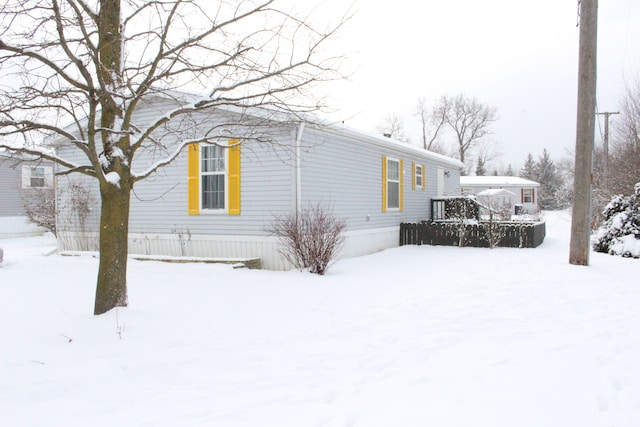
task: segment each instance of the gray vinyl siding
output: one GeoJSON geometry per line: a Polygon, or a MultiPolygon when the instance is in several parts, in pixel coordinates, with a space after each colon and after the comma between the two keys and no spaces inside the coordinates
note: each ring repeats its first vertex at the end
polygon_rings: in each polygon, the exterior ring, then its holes
{"type": "MultiPolygon", "coordinates": [[[[23,188],[22,177],[23,166],[42,166],[48,169],[47,174],[52,171],[53,166],[50,162],[25,160],[18,161],[0,154],[0,217],[12,217],[25,216],[24,204],[31,197],[39,194],[34,192],[40,189],[23,188]]],[[[50,190],[51,180],[50,174],[46,179],[46,185],[50,190]]]]}
{"type": "MultiPolygon", "coordinates": [[[[288,150],[282,149],[279,156],[268,147],[243,147],[241,159],[241,215],[230,215],[226,213],[203,213],[196,215],[188,215],[187,178],[187,156],[185,151],[170,165],[161,169],[147,179],[136,184],[131,201],[129,233],[167,234],[248,235],[267,235],[266,226],[278,215],[292,212],[294,208],[292,202],[293,180],[293,167],[288,163],[294,160],[285,158],[288,150]]],[[[69,204],[68,197],[63,188],[71,182],[82,182],[94,191],[95,199],[95,206],[87,224],[90,231],[97,231],[99,220],[99,195],[97,186],[93,179],[77,175],[72,177],[64,177],[59,180],[60,190],[58,196],[60,204],[69,204]]],[[[64,230],[69,222],[61,217],[59,220],[64,230]]]]}
{"type": "Polygon", "coordinates": [[[21,169],[19,165],[12,168],[13,164],[10,160],[0,157],[0,217],[24,216],[24,213],[21,189],[21,169]]]}
{"type": "Polygon", "coordinates": [[[169,166],[164,168],[148,179],[137,184],[135,188],[136,197],[131,204],[130,233],[182,233],[216,235],[268,235],[266,228],[275,216],[293,212],[292,198],[294,173],[293,157],[288,147],[277,148],[248,143],[241,148],[241,215],[230,215],[225,212],[208,213],[202,212],[198,215],[189,215],[187,208],[187,155],[185,151],[169,166]]]}
{"type": "MultiPolygon", "coordinates": [[[[272,128],[271,136],[274,141],[261,143],[252,141],[243,142],[241,149],[241,215],[230,215],[225,212],[215,213],[202,212],[198,215],[188,215],[187,154],[186,149],[169,165],[162,168],[144,180],[137,183],[131,196],[129,232],[151,234],[258,235],[268,235],[267,228],[275,217],[293,212],[296,206],[293,197],[295,179],[294,126],[272,128]]],[[[169,133],[162,139],[164,150],[149,146],[138,153],[132,168],[135,172],[140,173],[158,160],[161,152],[172,150],[175,146],[175,137],[169,133]]],[[[58,197],[62,203],[69,197],[64,194],[63,187],[73,180],[79,180],[94,189],[97,203],[88,223],[89,231],[97,231],[99,220],[99,194],[96,180],[75,174],[72,178],[63,178],[58,197]]],[[[144,108],[139,108],[136,120],[140,127],[176,106],[173,101],[147,102],[144,108]]],[[[212,112],[189,118],[189,125],[197,124],[188,131],[196,134],[199,128],[205,128],[218,119],[212,112]]],[[[82,153],[63,144],[58,149],[59,156],[75,163],[86,163],[82,153]]],[[[62,225],[70,221],[60,218],[62,225]]],[[[229,121],[228,115],[224,120],[229,121]]]]}
{"type": "Polygon", "coordinates": [[[413,149],[405,150],[383,142],[371,143],[371,137],[361,136],[342,135],[338,132],[324,131],[313,128],[306,131],[303,138],[301,172],[303,207],[318,204],[329,207],[334,215],[347,220],[347,230],[359,230],[400,226],[400,222],[412,222],[429,219],[429,208],[431,198],[436,196],[437,167],[443,167],[451,175],[445,179],[445,192],[459,195],[459,169],[455,165],[435,161],[427,154],[420,154],[420,150],[413,149]],[[403,161],[404,210],[382,212],[382,156],[403,161]],[[424,179],[427,181],[425,191],[420,188],[412,189],[412,162],[425,165],[424,179]]]}

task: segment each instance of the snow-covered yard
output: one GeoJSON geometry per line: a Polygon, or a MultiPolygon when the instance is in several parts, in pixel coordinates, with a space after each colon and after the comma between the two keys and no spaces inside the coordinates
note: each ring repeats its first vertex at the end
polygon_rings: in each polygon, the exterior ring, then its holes
{"type": "Polygon", "coordinates": [[[546,213],[547,239],[538,249],[486,249],[443,247],[402,247],[370,256],[341,261],[323,277],[303,273],[233,270],[230,266],[129,261],[130,307],[96,317],[92,315],[97,260],[89,256],[69,257],[48,254],[55,244],[49,237],[0,240],[5,252],[0,274],[0,426],[7,426],[402,426],[521,426],[640,427],[640,261],[592,253],[589,268],[568,264],[569,216],[564,213],[546,213]]]}

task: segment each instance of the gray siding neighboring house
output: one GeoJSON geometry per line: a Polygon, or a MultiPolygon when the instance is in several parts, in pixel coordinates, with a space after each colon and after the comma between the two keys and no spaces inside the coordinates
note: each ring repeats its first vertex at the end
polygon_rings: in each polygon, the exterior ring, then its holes
{"type": "MultiPolygon", "coordinates": [[[[235,148],[206,150],[203,144],[187,147],[173,163],[136,185],[131,206],[129,251],[133,254],[223,258],[260,258],[263,269],[288,269],[278,250],[278,240],[267,231],[275,217],[295,214],[296,210],[320,204],[330,210],[335,217],[346,219],[346,243],[342,256],[349,257],[367,254],[399,245],[399,223],[428,220],[431,197],[460,194],[459,179],[462,164],[458,161],[380,136],[360,132],[340,125],[323,126],[306,123],[290,123],[266,127],[264,131],[272,133],[270,143],[248,141],[235,148]]],[[[59,177],[58,202],[64,204],[67,197],[62,189],[78,182],[93,189],[94,198],[83,231],[71,220],[69,212],[61,211],[58,220],[59,246],[61,250],[96,249],[99,202],[95,184],[74,176],[59,177]]],[[[62,158],[73,157],[74,153],[61,144],[57,151],[62,158]]],[[[149,156],[138,160],[135,169],[155,160],[150,150],[149,156]]],[[[217,119],[213,116],[201,116],[196,122],[217,119]]],[[[235,145],[235,141],[220,140],[221,145],[235,145]]]]}
{"type": "Polygon", "coordinates": [[[43,230],[27,222],[24,206],[25,200],[33,196],[35,191],[53,187],[53,164],[46,162],[15,159],[4,153],[0,153],[0,238],[9,238],[43,234],[43,230]]]}
{"type": "Polygon", "coordinates": [[[500,189],[506,190],[512,194],[506,195],[498,195],[500,207],[510,207],[515,213],[515,206],[520,205],[523,209],[522,213],[534,214],[539,213],[540,183],[518,177],[508,176],[462,176],[460,179],[460,185],[463,195],[477,195],[485,190],[500,189]]]}

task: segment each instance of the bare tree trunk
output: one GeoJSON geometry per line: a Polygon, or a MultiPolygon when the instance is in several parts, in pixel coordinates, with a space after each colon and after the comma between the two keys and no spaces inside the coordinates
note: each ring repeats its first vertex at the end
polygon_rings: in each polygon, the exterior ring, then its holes
{"type": "Polygon", "coordinates": [[[103,173],[99,175],[101,198],[100,241],[100,258],[94,310],[95,315],[105,313],[113,308],[127,306],[127,286],[126,279],[128,248],[128,232],[131,180],[129,161],[125,158],[130,148],[130,140],[128,136],[124,136],[120,127],[124,113],[122,103],[118,91],[121,86],[122,72],[121,66],[122,42],[120,11],[120,0],[101,0],[99,35],[99,53],[100,65],[99,74],[105,85],[106,92],[100,98],[102,110],[101,119],[101,135],[104,160],[101,164],[103,173]]]}
{"type": "Polygon", "coordinates": [[[128,300],[126,277],[128,253],[128,235],[130,192],[128,188],[122,189],[107,182],[102,185],[101,192],[100,247],[100,258],[94,310],[95,315],[103,314],[113,308],[127,306],[128,300]]]}

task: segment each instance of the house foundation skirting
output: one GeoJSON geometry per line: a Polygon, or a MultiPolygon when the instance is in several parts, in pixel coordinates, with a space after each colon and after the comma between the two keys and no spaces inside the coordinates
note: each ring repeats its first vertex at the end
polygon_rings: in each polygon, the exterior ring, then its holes
{"type": "MultiPolygon", "coordinates": [[[[187,233],[181,234],[129,233],[129,253],[137,255],[240,259],[248,259],[259,258],[263,269],[274,270],[286,270],[292,268],[283,258],[279,251],[278,238],[271,236],[192,235],[187,233]]],[[[339,258],[346,258],[370,254],[399,245],[398,236],[400,226],[377,229],[359,230],[345,232],[345,244],[339,258]]],[[[98,233],[58,232],[58,251],[98,251],[98,233]]]]}

